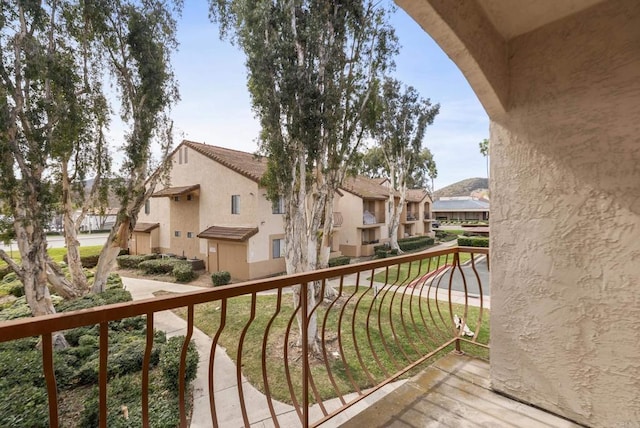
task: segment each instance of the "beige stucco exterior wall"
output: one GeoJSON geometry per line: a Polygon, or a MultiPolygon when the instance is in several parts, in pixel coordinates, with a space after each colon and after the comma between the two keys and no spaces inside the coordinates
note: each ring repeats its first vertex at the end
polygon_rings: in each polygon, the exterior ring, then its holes
{"type": "Polygon", "coordinates": [[[199,195],[191,201],[185,201],[183,196],[178,203],[167,197],[150,199],[150,214],[146,215],[143,208],[139,215],[138,222],[160,222],[159,235],[159,245],[163,252],[175,252],[178,247],[180,256],[184,247],[186,256],[193,256],[192,251],[207,263],[209,250],[206,239],[187,238],[187,231],[193,231],[196,235],[211,226],[246,227],[259,227],[259,233],[250,238],[246,245],[247,251],[245,266],[238,267],[237,273],[246,273],[246,279],[270,275],[281,271],[281,262],[270,260],[271,246],[269,236],[283,232],[283,214],[272,214],[272,203],[266,199],[266,191],[260,188],[256,182],[218,163],[195,151],[188,148],[187,163],[180,163],[178,152],[173,155],[170,186],[174,187],[200,184],[199,195]],[[231,214],[231,195],[240,195],[240,214],[231,214]],[[181,230],[181,238],[174,237],[175,230],[181,230]]]}
{"type": "MultiPolygon", "coordinates": [[[[609,0],[504,43],[496,41],[493,32],[478,30],[473,41],[468,41],[468,29],[477,28],[478,19],[463,15],[454,10],[424,20],[422,24],[462,69],[492,118],[491,135],[491,338],[491,376],[492,388],[593,427],[636,426],[640,418],[640,206],[640,3],[635,0],[609,0]],[[507,110],[502,114],[480,83],[493,80],[493,72],[483,79],[482,55],[477,52],[479,43],[491,50],[504,45],[507,74],[495,86],[508,86],[508,99],[499,95],[507,110]],[[449,51],[458,41],[470,51],[449,51]]],[[[407,10],[419,3],[433,3],[440,9],[447,3],[440,0],[406,1],[407,10]]],[[[503,88],[492,93],[504,94],[503,88]]]]}

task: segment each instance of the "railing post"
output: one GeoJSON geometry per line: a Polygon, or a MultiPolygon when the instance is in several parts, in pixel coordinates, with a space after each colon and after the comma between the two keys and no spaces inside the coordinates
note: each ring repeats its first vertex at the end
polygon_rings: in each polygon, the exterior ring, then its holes
{"type": "MultiPolygon", "coordinates": [[[[462,355],[460,336],[463,330],[464,320],[457,332],[455,343],[455,350],[454,352],[459,355],[462,355]]],[[[456,266],[461,270],[459,258],[459,253],[457,248],[456,251],[453,256],[454,257],[453,264],[453,268],[454,270],[456,266]]],[[[452,273],[453,275],[453,270],[452,273]]]]}
{"type": "Polygon", "coordinates": [[[302,329],[301,333],[302,337],[302,399],[303,410],[302,408],[303,419],[302,423],[305,428],[309,426],[309,418],[308,375],[308,352],[309,348],[308,337],[308,283],[306,283],[301,284],[300,302],[301,306],[302,329]]]}

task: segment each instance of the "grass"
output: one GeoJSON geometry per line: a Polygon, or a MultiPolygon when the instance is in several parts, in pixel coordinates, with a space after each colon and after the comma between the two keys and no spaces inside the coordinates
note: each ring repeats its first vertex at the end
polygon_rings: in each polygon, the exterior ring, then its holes
{"type": "MultiPolygon", "coordinates": [[[[405,263],[389,267],[389,269],[378,273],[374,275],[374,281],[384,283],[389,283],[399,285],[404,285],[423,275],[447,264],[453,264],[453,255],[446,255],[409,263],[405,263]]],[[[470,253],[459,253],[460,263],[465,263],[471,259],[470,253]]]]}
{"type": "MultiPolygon", "coordinates": [[[[63,257],[67,254],[67,250],[64,246],[63,248],[49,248],[47,251],[51,258],[56,262],[63,262],[63,257]]],[[[102,249],[102,245],[95,246],[80,246],[80,253],[81,257],[91,256],[95,255],[99,255],[102,249]]],[[[21,261],[21,257],[19,251],[14,250],[12,259],[19,263],[21,261]]],[[[6,267],[6,263],[0,259],[0,268],[6,267]]]]}
{"type": "MultiPolygon", "coordinates": [[[[318,324],[322,325],[326,312],[330,309],[326,322],[324,341],[327,359],[322,354],[311,358],[311,371],[317,396],[310,390],[310,400],[314,402],[373,386],[420,357],[428,353],[453,336],[448,305],[442,302],[437,303],[441,312],[436,311],[436,301],[414,297],[412,301],[405,300],[402,310],[400,293],[393,300],[390,293],[385,297],[383,291],[375,301],[369,288],[344,287],[342,296],[332,308],[324,303],[318,308],[318,324]],[[343,322],[339,323],[340,311],[344,308],[343,322]],[[335,389],[328,374],[331,373],[336,384],[335,389]],[[428,306],[432,309],[433,317],[429,316],[428,306]],[[340,328],[342,343],[337,339],[340,328]],[[391,328],[396,332],[395,339],[391,328]],[[413,313],[411,318],[410,305],[413,313]]],[[[240,362],[243,374],[255,387],[264,392],[266,388],[262,372],[263,358],[267,368],[269,389],[274,399],[289,403],[293,401],[288,387],[287,368],[296,400],[301,401],[301,350],[296,344],[298,337],[298,326],[292,316],[292,294],[283,294],[280,307],[276,295],[254,295],[256,309],[255,318],[246,326],[251,317],[251,295],[227,299],[225,326],[220,335],[219,343],[236,363],[240,362]],[[263,354],[263,339],[265,330],[271,321],[271,325],[263,354]],[[287,326],[291,321],[291,336],[286,337],[287,326]],[[242,353],[238,355],[239,344],[242,344],[242,353]],[[284,357],[285,348],[289,356],[284,357]]],[[[196,306],[194,316],[195,325],[212,338],[217,334],[223,308],[220,300],[196,306]]],[[[485,311],[478,340],[482,343],[488,343],[489,336],[488,311],[485,311]]],[[[469,354],[488,359],[488,350],[471,345],[469,354]]],[[[478,319],[479,308],[469,308],[468,320],[478,319]]],[[[463,317],[464,311],[460,305],[453,305],[453,311],[463,317]]],[[[186,308],[176,311],[181,317],[186,318],[186,308]]],[[[475,325],[469,320],[468,326],[473,330],[475,325]]],[[[436,360],[435,356],[424,364],[436,360]]],[[[405,376],[416,373],[416,369],[405,376]]],[[[451,347],[442,352],[450,351],[451,347]]]]}

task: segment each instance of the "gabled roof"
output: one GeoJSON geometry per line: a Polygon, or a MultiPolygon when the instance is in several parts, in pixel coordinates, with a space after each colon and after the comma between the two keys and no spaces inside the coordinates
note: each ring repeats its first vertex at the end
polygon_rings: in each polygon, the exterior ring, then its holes
{"type": "Polygon", "coordinates": [[[213,239],[233,241],[246,241],[251,237],[258,233],[259,229],[257,227],[253,228],[233,227],[211,226],[196,236],[205,239],[213,239]]]}
{"type": "Polygon", "coordinates": [[[424,189],[408,189],[406,195],[406,201],[409,202],[421,202],[428,194],[428,192],[424,189]]]}
{"type": "Polygon", "coordinates": [[[360,197],[363,199],[369,199],[384,200],[388,198],[389,193],[386,187],[381,185],[381,179],[373,179],[362,176],[357,176],[355,177],[349,177],[345,178],[341,189],[360,197]]]}
{"type": "Polygon", "coordinates": [[[196,185],[173,187],[169,187],[161,190],[151,195],[151,197],[170,197],[184,195],[199,189],[200,185],[198,184],[194,184],[196,185]]]}
{"type": "Polygon", "coordinates": [[[145,223],[137,222],[132,232],[136,232],[149,233],[153,230],[159,227],[159,223],[145,223]]]}
{"type": "Polygon", "coordinates": [[[266,158],[260,156],[245,152],[184,140],[182,144],[221,164],[238,173],[258,183],[267,169],[267,162],[266,158]]]}

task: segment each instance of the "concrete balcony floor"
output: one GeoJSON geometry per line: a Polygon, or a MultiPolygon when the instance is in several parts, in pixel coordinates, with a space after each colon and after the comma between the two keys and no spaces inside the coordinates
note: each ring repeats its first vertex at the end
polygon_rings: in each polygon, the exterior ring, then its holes
{"type": "Polygon", "coordinates": [[[434,364],[343,424],[343,428],[404,427],[516,427],[577,427],[581,426],[567,420],[493,392],[489,386],[489,362],[465,356],[451,353],[434,364]]]}

